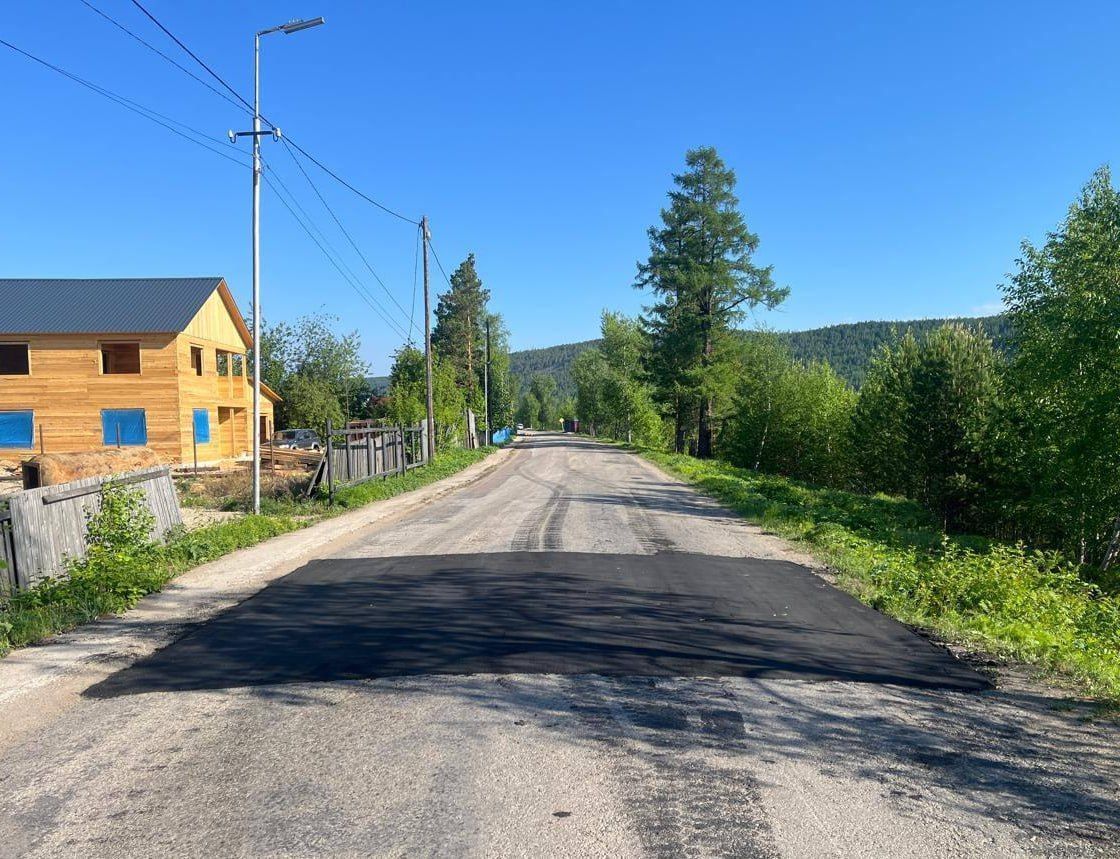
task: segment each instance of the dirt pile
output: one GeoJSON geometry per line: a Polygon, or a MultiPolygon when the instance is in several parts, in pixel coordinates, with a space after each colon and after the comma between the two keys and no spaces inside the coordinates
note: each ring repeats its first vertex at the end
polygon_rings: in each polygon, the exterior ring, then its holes
{"type": "Polygon", "coordinates": [[[38,485],[43,486],[55,485],[86,477],[101,476],[145,469],[163,464],[158,454],[146,447],[131,447],[127,448],[71,453],[44,454],[31,458],[25,465],[25,474],[28,464],[38,471],[38,485]]]}

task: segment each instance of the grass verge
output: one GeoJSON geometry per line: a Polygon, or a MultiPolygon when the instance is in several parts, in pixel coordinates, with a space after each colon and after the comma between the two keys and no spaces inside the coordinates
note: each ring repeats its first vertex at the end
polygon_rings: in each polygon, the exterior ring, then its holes
{"type": "Polygon", "coordinates": [[[135,605],[143,596],[162,589],[174,577],[198,565],[360,506],[401,494],[452,475],[487,457],[495,448],[472,450],[452,450],[438,455],[430,466],[337,491],[333,508],[318,499],[297,507],[284,504],[282,510],[252,515],[173,535],[165,544],[141,546],[131,550],[91,552],[89,558],[72,564],[67,577],[47,580],[28,590],[17,592],[0,601],[0,655],[109,614],[120,613],[135,605]]]}
{"type": "Polygon", "coordinates": [[[1120,590],[1113,584],[1090,581],[1076,565],[1055,554],[968,536],[946,535],[922,507],[904,499],[822,488],[713,461],[641,449],[641,455],[729,506],[745,518],[803,546],[838,573],[838,584],[871,606],[910,625],[931,630],[937,637],[1033,665],[1071,682],[1082,691],[1113,706],[1120,704],[1120,590]]]}

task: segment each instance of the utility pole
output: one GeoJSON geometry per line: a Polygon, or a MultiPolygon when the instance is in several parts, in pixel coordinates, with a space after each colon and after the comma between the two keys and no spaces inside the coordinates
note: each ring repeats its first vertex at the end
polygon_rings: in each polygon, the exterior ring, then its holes
{"type": "Polygon", "coordinates": [[[238,137],[251,136],[253,145],[252,164],[252,302],[253,324],[253,370],[252,481],[253,513],[260,514],[260,425],[261,421],[260,392],[261,315],[260,300],[260,188],[261,170],[260,139],[263,134],[271,134],[276,141],[281,139],[280,129],[275,127],[270,131],[261,131],[260,96],[260,37],[275,32],[290,34],[324,24],[324,19],[320,17],[312,20],[296,20],[257,32],[254,38],[254,79],[253,124],[252,130],[247,132],[229,132],[230,141],[235,143],[238,137]]]}
{"type": "Polygon", "coordinates": [[[491,434],[489,404],[489,372],[491,359],[490,344],[490,319],[488,313],[485,322],[486,351],[485,352],[484,375],[484,429],[485,445],[489,446],[491,442],[491,434]]]}
{"type": "Polygon", "coordinates": [[[427,216],[422,216],[420,229],[423,237],[423,264],[425,352],[426,408],[428,430],[427,435],[427,449],[426,453],[429,464],[435,457],[435,429],[432,372],[431,323],[428,250],[430,237],[427,216]]]}

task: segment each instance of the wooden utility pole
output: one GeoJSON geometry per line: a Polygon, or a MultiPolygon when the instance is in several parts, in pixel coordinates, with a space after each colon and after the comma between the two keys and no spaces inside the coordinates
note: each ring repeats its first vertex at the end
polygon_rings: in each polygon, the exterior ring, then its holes
{"type": "Polygon", "coordinates": [[[490,348],[490,319],[488,313],[485,320],[485,352],[484,375],[484,431],[485,445],[489,446],[491,442],[491,437],[489,407],[489,373],[491,357],[490,348]]]}
{"type": "Polygon", "coordinates": [[[421,230],[423,238],[423,264],[425,352],[426,407],[427,423],[427,448],[426,455],[429,463],[434,459],[435,451],[435,430],[432,370],[430,293],[429,280],[429,266],[428,253],[430,236],[427,217],[423,216],[421,222],[421,230]]]}

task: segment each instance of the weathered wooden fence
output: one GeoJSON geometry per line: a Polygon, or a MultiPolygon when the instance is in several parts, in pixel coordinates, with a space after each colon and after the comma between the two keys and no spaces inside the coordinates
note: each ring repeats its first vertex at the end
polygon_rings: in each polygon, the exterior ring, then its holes
{"type": "Polygon", "coordinates": [[[423,425],[416,427],[354,427],[335,429],[328,423],[325,444],[320,465],[306,491],[309,496],[322,484],[326,484],[328,495],[332,500],[335,489],[341,486],[357,484],[376,478],[402,473],[426,463],[426,435],[423,425]]]}
{"type": "Polygon", "coordinates": [[[17,573],[15,563],[15,555],[12,528],[12,517],[9,511],[0,511],[0,593],[9,592],[17,587],[17,573]]]}
{"type": "Polygon", "coordinates": [[[117,475],[90,477],[66,483],[22,491],[8,498],[11,532],[12,584],[20,589],[30,586],[45,577],[64,573],[68,560],[84,558],[86,552],[87,515],[99,507],[101,487],[106,483],[134,485],[142,490],[155,519],[151,536],[159,540],[172,528],[183,523],[168,467],[157,467],[117,475]]]}

